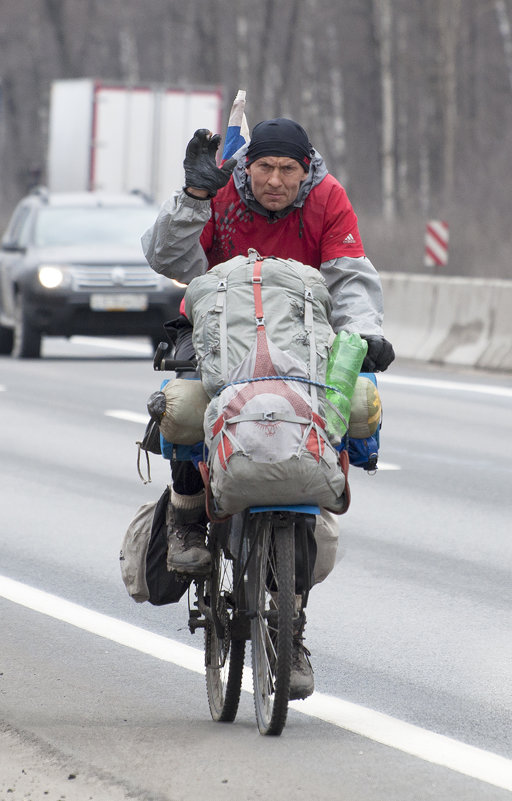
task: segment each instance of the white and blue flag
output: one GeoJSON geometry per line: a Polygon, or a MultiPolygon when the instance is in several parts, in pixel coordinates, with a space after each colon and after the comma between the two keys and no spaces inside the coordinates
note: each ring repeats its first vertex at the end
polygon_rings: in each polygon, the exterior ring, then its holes
{"type": "Polygon", "coordinates": [[[250,137],[249,130],[245,114],[246,94],[246,90],[239,90],[231,108],[222,156],[222,162],[232,157],[237,150],[245,144],[249,142],[250,137]]]}

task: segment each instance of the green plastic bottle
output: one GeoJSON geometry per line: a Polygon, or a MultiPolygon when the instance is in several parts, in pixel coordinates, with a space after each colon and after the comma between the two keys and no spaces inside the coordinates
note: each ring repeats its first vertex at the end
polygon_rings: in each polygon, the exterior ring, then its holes
{"type": "Polygon", "coordinates": [[[368,343],[357,334],[342,331],[337,334],[330,351],[326,374],[326,384],[336,388],[326,390],[327,403],[325,408],[328,433],[337,439],[344,436],[348,428],[350,416],[351,400],[354,392],[355,384],[367,351],[368,343]]]}

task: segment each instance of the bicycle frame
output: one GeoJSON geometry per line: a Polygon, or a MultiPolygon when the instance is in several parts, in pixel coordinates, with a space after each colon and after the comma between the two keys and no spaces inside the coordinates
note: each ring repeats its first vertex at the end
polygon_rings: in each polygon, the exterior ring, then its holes
{"type": "MultiPolygon", "coordinates": [[[[248,622],[254,614],[254,610],[247,608],[245,596],[241,594],[242,583],[247,576],[248,565],[253,556],[256,543],[256,538],[249,539],[240,529],[234,534],[230,531],[227,537],[227,541],[222,547],[238,565],[236,584],[233,589],[236,597],[243,600],[243,605],[238,607],[238,611],[244,615],[248,622]]],[[[321,514],[320,507],[313,505],[281,505],[277,506],[261,506],[253,507],[223,523],[210,524],[210,539],[226,540],[226,535],[219,536],[218,529],[231,528],[234,520],[240,524],[245,514],[254,515],[262,515],[266,513],[288,513],[292,515],[309,517],[321,514]]],[[[196,606],[197,611],[189,606],[189,629],[193,634],[197,628],[204,628],[206,620],[201,620],[201,615],[210,620],[215,626],[219,636],[224,636],[223,626],[215,612],[205,600],[204,595],[204,577],[194,580],[197,596],[196,606]]],[[[302,568],[298,583],[302,589],[302,609],[306,608],[310,587],[311,576],[310,549],[307,540],[307,531],[303,530],[300,545],[302,560],[301,564],[302,568]]],[[[245,631],[247,640],[251,639],[247,628],[240,622],[240,632],[245,631]]]]}

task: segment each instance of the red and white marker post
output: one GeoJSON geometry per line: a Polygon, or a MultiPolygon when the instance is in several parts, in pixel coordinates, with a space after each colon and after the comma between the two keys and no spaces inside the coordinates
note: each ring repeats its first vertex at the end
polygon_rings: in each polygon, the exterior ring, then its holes
{"type": "Polygon", "coordinates": [[[433,267],[446,266],[448,262],[449,227],[447,222],[436,220],[429,220],[426,227],[425,242],[424,267],[433,267]]]}

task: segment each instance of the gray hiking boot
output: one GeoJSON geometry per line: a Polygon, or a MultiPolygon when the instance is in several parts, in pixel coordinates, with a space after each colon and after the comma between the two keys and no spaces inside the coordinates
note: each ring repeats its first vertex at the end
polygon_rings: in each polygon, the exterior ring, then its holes
{"type": "Polygon", "coordinates": [[[205,544],[206,524],[197,522],[173,526],[168,532],[167,570],[190,575],[203,575],[209,573],[211,566],[211,555],[205,544]]]}
{"type": "Polygon", "coordinates": [[[314,681],[313,670],[309,658],[311,654],[309,650],[303,645],[303,633],[306,620],[302,611],[302,620],[294,632],[293,639],[292,664],[289,699],[292,700],[302,700],[313,694],[314,690],[314,681]]]}

